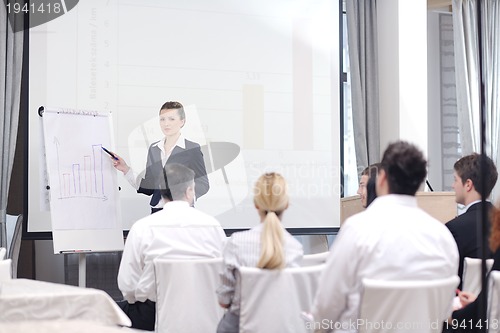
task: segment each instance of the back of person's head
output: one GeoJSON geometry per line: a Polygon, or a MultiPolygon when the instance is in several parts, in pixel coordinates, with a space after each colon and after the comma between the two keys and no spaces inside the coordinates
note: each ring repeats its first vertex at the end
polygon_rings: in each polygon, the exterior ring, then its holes
{"type": "MultiPolygon", "coordinates": [[[[482,193],[481,174],[481,155],[474,152],[473,154],[462,157],[454,164],[454,169],[461,180],[463,185],[469,178],[471,180],[476,191],[480,194],[482,193]]],[[[488,198],[492,190],[496,183],[498,177],[498,173],[494,162],[487,156],[485,156],[486,172],[484,175],[485,179],[485,193],[488,198]]]]}
{"type": "Polygon", "coordinates": [[[414,195],[425,178],[427,173],[427,162],[424,157],[422,152],[414,145],[404,141],[398,141],[389,145],[385,151],[381,163],[381,167],[385,172],[388,181],[389,193],[394,194],[414,195]]]}
{"type": "Polygon", "coordinates": [[[372,164],[367,167],[362,171],[361,176],[365,175],[370,177],[371,178],[372,176],[376,177],[380,168],[381,168],[381,163],[375,163],[373,164],[372,164]]]}
{"type": "Polygon", "coordinates": [[[164,110],[176,109],[181,120],[184,120],[185,118],[185,113],[183,105],[181,103],[174,101],[167,101],[169,102],[165,102],[160,109],[159,114],[161,114],[163,109],[164,110]]]}
{"type": "Polygon", "coordinates": [[[361,176],[369,176],[370,166],[369,166],[365,168],[364,168],[360,175],[361,176]]]}
{"type": "Polygon", "coordinates": [[[365,168],[362,173],[361,176],[365,176],[369,178],[365,185],[366,189],[366,200],[364,208],[365,207],[366,208],[377,198],[376,189],[376,178],[379,171],[381,167],[381,163],[374,163],[365,168]]]}
{"type": "Polygon", "coordinates": [[[377,198],[376,187],[376,176],[378,172],[378,168],[376,173],[374,172],[370,174],[369,179],[366,185],[366,207],[370,206],[371,203],[377,198]]]}
{"type": "Polygon", "coordinates": [[[183,200],[190,199],[186,195],[189,188],[191,188],[194,194],[194,178],[195,174],[193,170],[183,165],[175,163],[165,164],[164,171],[165,188],[161,188],[161,195],[165,198],[171,201],[174,200],[183,200]]]}
{"type": "Polygon", "coordinates": [[[254,203],[260,214],[264,216],[261,238],[261,255],[257,267],[268,269],[279,269],[285,267],[285,258],[283,241],[283,228],[280,222],[281,215],[288,206],[288,202],[287,185],[285,180],[279,173],[266,173],[257,180],[254,190],[254,203]]]}

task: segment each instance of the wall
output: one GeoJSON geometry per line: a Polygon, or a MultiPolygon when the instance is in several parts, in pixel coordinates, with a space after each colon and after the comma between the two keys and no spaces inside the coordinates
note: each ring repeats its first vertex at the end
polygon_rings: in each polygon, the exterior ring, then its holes
{"type": "Polygon", "coordinates": [[[384,151],[389,143],[399,139],[410,141],[418,146],[427,155],[427,19],[427,2],[423,0],[382,0],[377,3],[378,17],[378,31],[379,47],[378,52],[379,70],[381,151],[384,151]]]}

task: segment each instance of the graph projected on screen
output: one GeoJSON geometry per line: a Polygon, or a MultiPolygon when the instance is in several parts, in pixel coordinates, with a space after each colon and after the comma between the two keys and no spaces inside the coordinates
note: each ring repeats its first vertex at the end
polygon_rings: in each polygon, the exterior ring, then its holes
{"type": "Polygon", "coordinates": [[[59,195],[58,199],[68,199],[80,197],[83,198],[90,198],[104,200],[108,199],[105,186],[105,177],[102,152],[102,144],[92,144],[87,147],[86,151],[82,151],[79,159],[74,161],[65,158],[64,154],[60,154],[60,141],[55,136],[54,141],[56,155],[59,190],[59,195]]]}

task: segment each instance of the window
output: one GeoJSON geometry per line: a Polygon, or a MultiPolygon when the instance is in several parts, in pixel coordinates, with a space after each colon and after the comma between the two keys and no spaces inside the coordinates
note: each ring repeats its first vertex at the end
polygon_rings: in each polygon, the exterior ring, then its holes
{"type": "Polygon", "coordinates": [[[341,89],[341,122],[342,126],[341,130],[342,136],[341,161],[342,175],[342,185],[343,189],[342,196],[345,197],[355,195],[358,188],[358,176],[354,140],[352,112],[351,97],[351,89],[350,72],[348,50],[347,27],[347,20],[345,0],[340,0],[342,3],[342,19],[340,45],[342,49],[341,54],[342,69],[341,78],[342,82],[341,89]]]}

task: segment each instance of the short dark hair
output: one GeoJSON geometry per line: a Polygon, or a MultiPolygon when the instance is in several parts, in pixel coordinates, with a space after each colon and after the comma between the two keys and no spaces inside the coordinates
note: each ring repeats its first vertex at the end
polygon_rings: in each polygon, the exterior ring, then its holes
{"type": "Polygon", "coordinates": [[[178,102],[174,101],[167,101],[169,102],[165,102],[160,109],[159,113],[160,115],[162,110],[176,109],[181,120],[184,120],[185,118],[185,112],[182,104],[178,102]]]}
{"type": "Polygon", "coordinates": [[[376,178],[378,173],[381,168],[381,163],[374,163],[365,169],[366,173],[363,171],[365,176],[366,174],[369,178],[366,184],[366,207],[367,207],[377,198],[376,189],[376,178]]]}
{"type": "Polygon", "coordinates": [[[394,194],[399,194],[414,195],[425,178],[427,174],[427,162],[424,157],[422,152],[414,145],[404,141],[397,141],[397,142],[390,144],[384,153],[381,163],[381,167],[385,172],[387,177],[389,188],[389,193],[394,194]]]}
{"type": "MultiPolygon", "coordinates": [[[[477,193],[482,193],[481,174],[481,155],[474,152],[473,154],[462,157],[454,164],[454,169],[459,177],[461,178],[463,185],[469,178],[472,182],[477,193]]],[[[492,190],[496,183],[498,177],[498,173],[495,164],[489,157],[485,155],[486,168],[485,181],[486,186],[485,190],[486,198],[490,195],[492,190]]]]}
{"type": "Polygon", "coordinates": [[[381,167],[381,163],[376,163],[372,164],[367,167],[362,171],[361,176],[366,175],[366,176],[370,176],[374,174],[376,175],[381,167]]]}
{"type": "Polygon", "coordinates": [[[176,163],[167,163],[163,170],[165,185],[165,187],[161,189],[161,196],[169,200],[181,200],[183,199],[187,189],[190,185],[191,187],[194,182],[194,178],[195,174],[193,170],[183,165],[176,163]]]}

